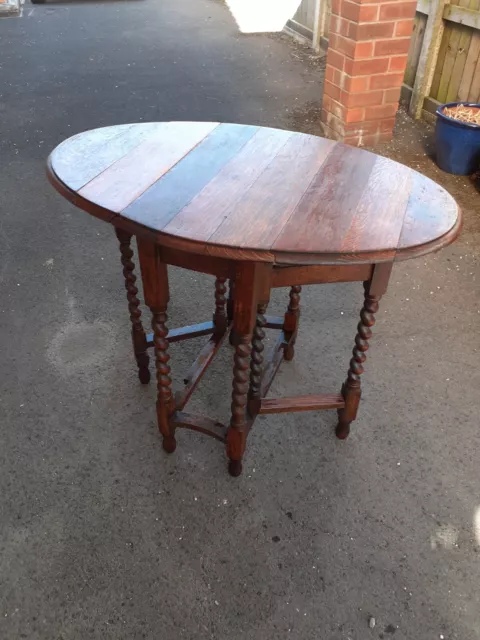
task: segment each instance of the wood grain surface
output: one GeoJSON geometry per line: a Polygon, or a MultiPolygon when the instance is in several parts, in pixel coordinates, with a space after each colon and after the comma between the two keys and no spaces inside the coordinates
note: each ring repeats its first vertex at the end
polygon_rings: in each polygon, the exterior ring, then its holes
{"type": "Polygon", "coordinates": [[[455,201],[443,188],[424,176],[398,163],[363,150],[306,134],[246,125],[182,122],[170,122],[114,126],[79,134],[59,145],[49,157],[48,174],[53,185],[77,206],[130,232],[143,235],[163,246],[203,255],[286,264],[361,264],[404,259],[435,250],[453,241],[460,231],[461,217],[455,201]]]}

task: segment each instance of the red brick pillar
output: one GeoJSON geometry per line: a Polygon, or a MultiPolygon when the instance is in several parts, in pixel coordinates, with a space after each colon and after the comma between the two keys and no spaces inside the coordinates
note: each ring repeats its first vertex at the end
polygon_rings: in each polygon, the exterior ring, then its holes
{"type": "Polygon", "coordinates": [[[335,139],[357,146],[370,145],[391,139],[407,58],[417,1],[401,0],[388,1],[380,0],[332,0],[332,6],[322,116],[325,134],[335,139]]]}

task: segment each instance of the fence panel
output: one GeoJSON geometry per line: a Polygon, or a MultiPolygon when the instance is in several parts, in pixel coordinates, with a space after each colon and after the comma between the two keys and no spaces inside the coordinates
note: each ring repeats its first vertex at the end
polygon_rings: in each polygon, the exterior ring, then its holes
{"type": "Polygon", "coordinates": [[[315,18],[316,4],[316,0],[302,0],[296,13],[293,19],[298,23],[302,25],[308,29],[313,33],[314,29],[315,18]]]}
{"type": "Polygon", "coordinates": [[[331,9],[331,0],[301,0],[295,15],[286,23],[286,31],[299,37],[299,35],[317,50],[321,47],[326,49],[328,45],[328,40],[327,40],[331,9]]]}
{"type": "Polygon", "coordinates": [[[418,118],[423,110],[433,113],[438,105],[446,102],[463,101],[480,102],[480,0],[452,0],[448,3],[431,0],[418,0],[414,32],[411,42],[402,94],[403,99],[410,103],[410,112],[418,118]],[[437,28],[431,29],[436,20],[436,26],[443,27],[443,33],[437,28]],[[436,42],[434,33],[438,34],[436,42]],[[429,33],[428,39],[424,33],[429,33]]]}
{"type": "MultiPolygon", "coordinates": [[[[474,77],[480,54],[480,32],[469,26],[452,22],[447,22],[444,33],[430,93],[430,97],[441,103],[462,100],[468,100],[471,93],[474,77]]],[[[450,5],[463,7],[478,11],[480,0],[452,0],[450,5]]],[[[472,100],[477,101],[478,95],[473,94],[472,100]]]]}

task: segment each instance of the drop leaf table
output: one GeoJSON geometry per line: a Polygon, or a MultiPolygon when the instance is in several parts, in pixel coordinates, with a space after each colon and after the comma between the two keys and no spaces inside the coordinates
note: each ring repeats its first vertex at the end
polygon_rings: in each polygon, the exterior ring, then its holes
{"type": "Polygon", "coordinates": [[[338,411],[337,437],[346,438],[357,413],[361,394],[360,381],[381,296],[385,293],[393,263],[427,254],[451,243],[459,233],[462,217],[454,200],[443,188],[424,176],[390,159],[319,137],[264,127],[204,122],[167,122],[114,126],[81,133],[63,142],[52,153],[48,162],[48,177],[56,189],[76,206],[113,225],[119,242],[132,329],[133,347],[141,383],[150,382],[148,350],[153,347],[158,391],[157,416],[164,449],[170,453],[176,449],[175,429],[184,428],[200,431],[225,443],[231,476],[240,475],[248,434],[258,414],[333,409],[338,411]],[[338,394],[269,398],[267,393],[282,360],[292,360],[299,325],[301,285],[363,281],[364,301],[346,380],[338,394]],[[213,320],[173,330],[167,329],[167,306],[169,301],[168,264],[215,276],[213,320]],[[184,411],[189,399],[227,336],[234,348],[231,417],[228,426],[184,411]],[[183,390],[173,393],[169,357],[169,343],[205,335],[210,337],[185,376],[183,390]],[[145,303],[151,309],[153,333],[146,333],[142,324],[131,243],[132,236],[136,236],[145,303]],[[289,304],[283,318],[266,315],[271,289],[290,286],[289,304]],[[278,329],[280,335],[269,359],[264,356],[265,328],[278,329]]]}

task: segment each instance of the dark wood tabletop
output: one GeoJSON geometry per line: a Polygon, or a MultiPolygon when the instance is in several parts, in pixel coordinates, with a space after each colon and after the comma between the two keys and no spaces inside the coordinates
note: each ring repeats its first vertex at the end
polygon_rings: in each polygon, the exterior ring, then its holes
{"type": "Polygon", "coordinates": [[[453,241],[460,231],[461,216],[456,202],[441,186],[417,172],[391,160],[360,149],[311,135],[254,126],[200,122],[166,122],[114,126],[81,133],[60,144],[49,158],[49,178],[67,198],[90,213],[127,229],[130,223],[160,244],[178,249],[225,258],[291,264],[377,263],[414,257],[437,249],[453,241]]]}

